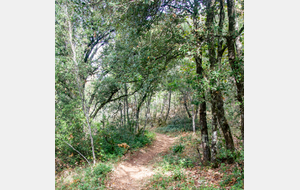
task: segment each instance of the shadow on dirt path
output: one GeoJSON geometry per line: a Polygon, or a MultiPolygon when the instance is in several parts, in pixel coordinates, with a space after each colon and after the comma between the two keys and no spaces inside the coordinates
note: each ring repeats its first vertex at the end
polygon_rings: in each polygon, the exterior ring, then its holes
{"type": "Polygon", "coordinates": [[[152,175],[154,174],[153,169],[153,162],[151,162],[158,154],[162,154],[162,155],[168,151],[170,146],[174,143],[176,138],[168,137],[167,135],[156,133],[156,139],[153,144],[149,146],[139,150],[132,155],[128,154],[125,157],[123,161],[116,166],[114,171],[110,175],[110,179],[106,185],[107,189],[125,190],[140,190],[152,175]]]}

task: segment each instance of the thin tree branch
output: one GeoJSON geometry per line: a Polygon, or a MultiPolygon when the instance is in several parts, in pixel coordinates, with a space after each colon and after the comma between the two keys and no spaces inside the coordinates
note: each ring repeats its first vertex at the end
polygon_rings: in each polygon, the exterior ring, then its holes
{"type": "Polygon", "coordinates": [[[238,34],[238,36],[241,35],[242,31],[243,33],[244,27],[244,23],[238,34]]]}
{"type": "MultiPolygon", "coordinates": [[[[107,103],[115,101],[120,99],[124,97],[132,95],[137,92],[140,88],[139,88],[130,94],[126,94],[113,99],[112,98],[114,95],[119,89],[118,90],[113,92],[111,95],[105,102],[101,103],[101,104],[96,110],[94,109],[90,116],[92,119],[95,118],[95,117],[102,107],[106,105],[107,103]]],[[[101,102],[97,102],[96,105],[100,103],[101,102]]]]}
{"type": "Polygon", "coordinates": [[[56,136],[56,138],[57,138],[63,141],[64,142],[74,150],[81,156],[83,157],[90,166],[91,168],[91,166],[90,162],[85,158],[87,157],[85,157],[77,150],[71,145],[67,142],[60,138],[56,136]]]}

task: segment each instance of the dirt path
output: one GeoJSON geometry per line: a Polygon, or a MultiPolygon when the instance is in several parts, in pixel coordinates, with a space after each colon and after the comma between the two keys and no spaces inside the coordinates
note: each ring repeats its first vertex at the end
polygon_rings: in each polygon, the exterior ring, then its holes
{"type": "Polygon", "coordinates": [[[156,139],[151,146],[143,148],[136,152],[132,155],[128,154],[122,162],[116,167],[114,171],[110,176],[110,181],[106,185],[107,189],[126,190],[140,190],[150,177],[154,174],[153,169],[153,159],[161,153],[165,153],[174,142],[176,138],[169,137],[166,135],[156,133],[156,139]]]}

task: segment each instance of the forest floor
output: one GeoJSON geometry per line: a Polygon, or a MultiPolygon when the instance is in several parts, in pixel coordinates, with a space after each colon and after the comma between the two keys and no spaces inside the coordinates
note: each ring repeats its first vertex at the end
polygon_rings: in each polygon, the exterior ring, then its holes
{"type": "Polygon", "coordinates": [[[139,190],[143,188],[145,184],[147,184],[154,173],[153,168],[154,170],[154,164],[158,157],[162,156],[167,153],[169,149],[175,141],[177,137],[170,137],[166,135],[162,134],[156,133],[156,140],[152,144],[137,151],[132,153],[127,153],[124,157],[123,161],[122,161],[115,167],[114,171],[110,173],[109,180],[106,184],[107,189],[125,190],[139,190]]]}

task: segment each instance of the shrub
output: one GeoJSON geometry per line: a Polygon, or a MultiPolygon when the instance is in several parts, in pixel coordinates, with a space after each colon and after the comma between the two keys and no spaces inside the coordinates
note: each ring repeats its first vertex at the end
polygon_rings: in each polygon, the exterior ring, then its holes
{"type": "Polygon", "coordinates": [[[94,169],[93,173],[95,173],[93,174],[100,177],[104,177],[112,170],[112,166],[111,165],[107,165],[103,163],[99,163],[94,169]]]}
{"type": "Polygon", "coordinates": [[[192,119],[188,118],[175,117],[171,119],[167,126],[158,127],[156,130],[158,131],[156,132],[165,133],[181,132],[186,131],[192,131],[192,119]]]}
{"type": "Polygon", "coordinates": [[[174,153],[180,153],[184,150],[185,146],[180,143],[179,145],[174,145],[172,149],[174,153]]]}

